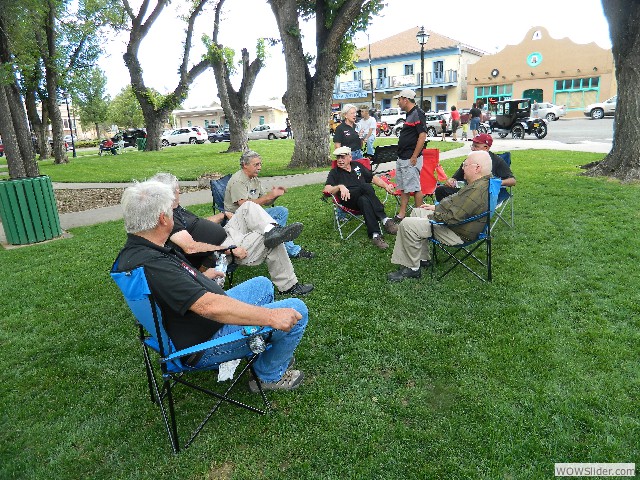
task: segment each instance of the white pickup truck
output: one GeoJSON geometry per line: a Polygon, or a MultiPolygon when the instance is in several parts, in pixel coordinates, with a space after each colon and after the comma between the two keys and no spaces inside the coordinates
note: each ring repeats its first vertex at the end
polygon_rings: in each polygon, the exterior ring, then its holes
{"type": "Polygon", "coordinates": [[[387,108],[382,111],[380,121],[385,122],[391,127],[396,125],[401,126],[404,122],[406,118],[406,113],[399,108],[395,108],[387,108]]]}

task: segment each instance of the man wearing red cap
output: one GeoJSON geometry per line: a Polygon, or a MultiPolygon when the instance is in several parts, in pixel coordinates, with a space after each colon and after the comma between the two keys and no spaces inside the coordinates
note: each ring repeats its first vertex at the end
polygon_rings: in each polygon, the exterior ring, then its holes
{"type": "MultiPolygon", "coordinates": [[[[493,140],[490,134],[479,134],[472,139],[471,151],[485,151],[489,153],[492,161],[492,176],[502,178],[502,187],[516,186],[516,180],[510,168],[500,156],[490,151],[493,140]]],[[[446,182],[446,186],[440,186],[435,189],[435,197],[438,202],[450,195],[455,193],[460,189],[456,187],[457,183],[464,180],[464,175],[462,165],[446,182]]]]}

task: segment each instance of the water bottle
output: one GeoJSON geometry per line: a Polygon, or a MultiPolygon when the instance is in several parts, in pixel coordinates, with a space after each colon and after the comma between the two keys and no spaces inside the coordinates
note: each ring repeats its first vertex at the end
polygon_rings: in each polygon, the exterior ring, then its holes
{"type": "Polygon", "coordinates": [[[248,343],[250,349],[254,354],[258,354],[264,352],[266,349],[266,345],[264,340],[262,336],[257,335],[250,338],[248,343]]]}
{"type": "Polygon", "coordinates": [[[218,256],[218,259],[214,268],[216,271],[221,272],[225,274],[225,276],[220,277],[216,277],[215,281],[216,281],[218,285],[222,288],[224,287],[228,263],[227,259],[225,254],[220,253],[218,256]]]}

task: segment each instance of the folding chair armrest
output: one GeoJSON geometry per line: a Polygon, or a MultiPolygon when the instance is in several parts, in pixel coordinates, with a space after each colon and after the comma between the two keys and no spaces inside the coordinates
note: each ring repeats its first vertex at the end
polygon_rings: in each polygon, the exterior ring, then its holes
{"type": "Polygon", "coordinates": [[[171,361],[181,357],[188,356],[205,351],[207,349],[233,342],[261,333],[267,333],[273,330],[271,327],[261,327],[247,326],[242,329],[224,336],[201,343],[175,352],[163,358],[162,361],[171,361]]]}
{"type": "Polygon", "coordinates": [[[487,216],[489,212],[486,211],[482,213],[468,218],[460,222],[454,223],[439,222],[431,219],[430,222],[433,225],[440,225],[450,227],[463,225],[470,222],[478,220],[487,216]]]}

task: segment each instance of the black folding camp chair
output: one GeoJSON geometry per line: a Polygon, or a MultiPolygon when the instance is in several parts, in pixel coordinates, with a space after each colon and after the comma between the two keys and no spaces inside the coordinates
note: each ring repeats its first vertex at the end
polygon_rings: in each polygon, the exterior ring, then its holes
{"type": "MultiPolygon", "coordinates": [[[[197,373],[203,371],[217,369],[219,365],[214,365],[203,368],[193,367],[186,363],[186,359],[207,349],[257,336],[267,336],[267,348],[271,329],[267,327],[246,327],[240,331],[181,350],[176,349],[166,331],[163,321],[161,310],[149,288],[143,266],[129,271],[118,272],[118,259],[111,269],[111,276],[122,292],[139,328],[139,338],[142,348],[151,401],[159,406],[173,452],[178,453],[181,448],[187,448],[222,404],[232,404],[263,415],[271,410],[271,406],[253,369],[253,365],[259,353],[252,354],[246,358],[246,364],[226,388],[223,392],[217,392],[205,385],[187,378],[198,377],[197,373]],[[214,399],[214,404],[186,441],[181,445],[178,434],[174,397],[174,389],[179,384],[194,389],[214,399]],[[247,372],[255,379],[265,406],[259,408],[242,402],[230,396],[232,391],[247,372]],[[158,354],[158,361],[152,361],[150,356],[158,354]],[[154,367],[159,362],[160,368],[154,367]]],[[[210,379],[211,375],[199,376],[199,380],[210,379]]]]}

